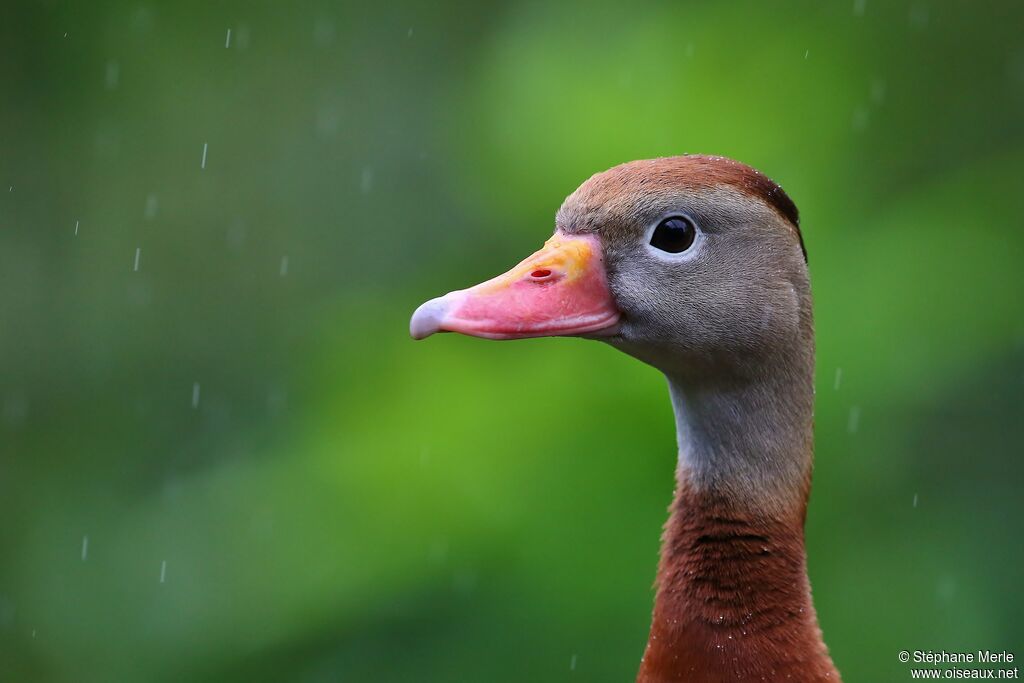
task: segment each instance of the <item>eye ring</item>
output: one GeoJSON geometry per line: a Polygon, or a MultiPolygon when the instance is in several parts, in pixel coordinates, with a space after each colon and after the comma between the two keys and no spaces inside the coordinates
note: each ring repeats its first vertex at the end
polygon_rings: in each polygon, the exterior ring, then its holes
{"type": "Polygon", "coordinates": [[[698,231],[694,223],[689,217],[682,215],[672,215],[662,219],[655,227],[650,236],[649,244],[657,250],[670,254],[681,254],[691,249],[697,240],[698,231]]]}

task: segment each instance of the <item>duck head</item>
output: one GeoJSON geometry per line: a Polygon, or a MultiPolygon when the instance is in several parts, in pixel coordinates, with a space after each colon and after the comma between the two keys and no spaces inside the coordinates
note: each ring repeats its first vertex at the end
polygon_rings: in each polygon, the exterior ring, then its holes
{"type": "Polygon", "coordinates": [[[413,315],[409,331],[417,340],[443,330],[494,339],[510,339],[544,336],[581,336],[601,339],[677,378],[690,378],[752,372],[774,354],[789,351],[812,339],[809,282],[796,208],[779,186],[756,170],[727,158],[690,155],[626,163],[592,177],[567,198],[556,215],[556,231],[543,248],[504,274],[486,282],[424,303],[413,315]]]}
{"type": "Polygon", "coordinates": [[[803,529],[813,456],[813,326],[810,286],[796,208],[779,186],[751,167],[720,157],[685,156],[627,163],[593,176],[565,200],[556,217],[556,231],[543,248],[501,276],[425,303],[411,317],[411,334],[418,339],[443,330],[496,339],[560,335],[598,338],[660,369],[667,377],[675,415],[679,448],[676,495],[664,533],[651,631],[638,682],[752,680],[836,681],[840,679],[821,639],[806,573],[803,529]]]}

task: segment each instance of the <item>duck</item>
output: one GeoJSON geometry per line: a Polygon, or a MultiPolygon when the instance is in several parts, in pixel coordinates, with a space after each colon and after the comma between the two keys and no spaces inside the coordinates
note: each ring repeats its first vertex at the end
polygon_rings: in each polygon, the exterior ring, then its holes
{"type": "Polygon", "coordinates": [[[411,316],[410,335],[419,340],[444,331],[499,341],[556,335],[598,340],[658,369],[666,377],[674,416],[678,450],[674,494],[662,535],[651,624],[636,680],[640,683],[718,683],[742,681],[837,682],[841,679],[825,644],[812,600],[804,533],[813,464],[814,332],[810,278],[798,210],[781,186],[753,167],[721,156],[683,155],[624,163],[590,177],[564,200],[556,214],[554,232],[541,248],[507,272],[485,282],[426,301],[411,316]]]}

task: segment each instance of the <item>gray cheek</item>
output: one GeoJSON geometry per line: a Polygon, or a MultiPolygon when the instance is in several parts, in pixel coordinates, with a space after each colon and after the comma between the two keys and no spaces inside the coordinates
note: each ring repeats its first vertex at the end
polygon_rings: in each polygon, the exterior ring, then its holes
{"type": "Polygon", "coordinates": [[[665,306],[670,298],[664,287],[664,273],[658,272],[640,259],[635,257],[621,261],[629,264],[628,268],[615,267],[610,282],[613,295],[627,319],[637,324],[653,321],[659,314],[659,309],[665,306]]]}
{"type": "Polygon", "coordinates": [[[646,262],[635,258],[628,270],[618,272],[612,282],[613,295],[624,314],[625,320],[621,335],[630,342],[658,347],[671,346],[684,349],[693,338],[696,313],[699,304],[692,300],[693,287],[684,275],[672,272],[662,264],[646,262]]]}
{"type": "Polygon", "coordinates": [[[628,269],[617,269],[610,281],[614,297],[626,317],[620,335],[633,349],[627,351],[635,356],[662,356],[667,350],[682,356],[692,356],[691,361],[723,355],[758,356],[761,350],[772,347],[795,328],[798,303],[795,291],[788,284],[776,291],[764,286],[762,278],[737,273],[735,277],[722,277],[721,273],[709,271],[708,264],[700,260],[680,264],[662,263],[649,257],[630,259],[628,269]]]}

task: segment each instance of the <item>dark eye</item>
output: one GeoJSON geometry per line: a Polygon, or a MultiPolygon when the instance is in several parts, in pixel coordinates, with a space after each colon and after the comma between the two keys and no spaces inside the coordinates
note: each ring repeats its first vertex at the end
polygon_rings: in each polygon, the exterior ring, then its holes
{"type": "Polygon", "coordinates": [[[680,253],[687,250],[694,242],[696,235],[696,229],[693,223],[687,217],[675,216],[664,219],[656,228],[651,238],[650,244],[656,248],[669,253],[680,253]]]}

